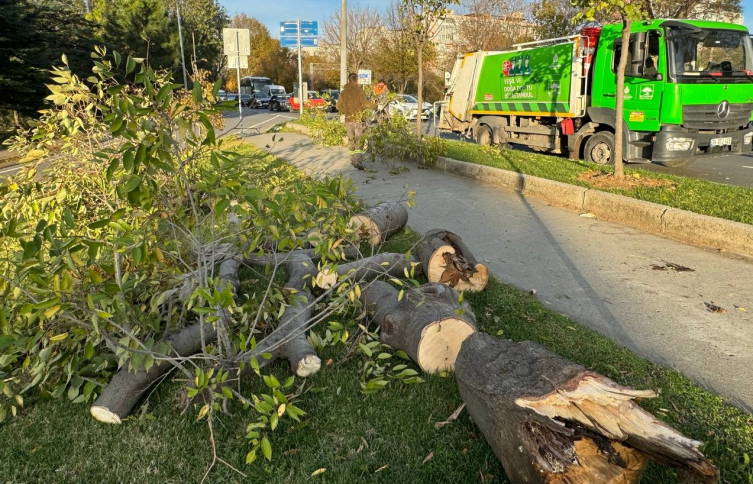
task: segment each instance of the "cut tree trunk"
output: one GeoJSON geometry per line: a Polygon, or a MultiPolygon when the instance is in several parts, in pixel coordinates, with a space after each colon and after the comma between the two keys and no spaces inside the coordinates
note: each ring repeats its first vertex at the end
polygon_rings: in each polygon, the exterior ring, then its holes
{"type": "Polygon", "coordinates": [[[638,483],[649,459],[672,466],[704,483],[718,482],[718,472],[699,450],[701,443],[690,439],[657,419],[637,405],[634,399],[655,397],[655,392],[636,390],[619,385],[605,377],[563,358],[532,342],[515,343],[477,332],[466,339],[462,346],[455,365],[455,373],[461,395],[471,416],[502,463],[511,483],[583,484],[594,483],[638,483]]]}
{"type": "MultiPolygon", "coordinates": [[[[251,254],[243,260],[246,264],[254,265],[283,264],[292,261],[298,261],[309,258],[315,261],[320,259],[320,253],[315,249],[297,249],[287,252],[283,252],[256,254],[251,254]]],[[[352,245],[348,245],[330,250],[331,255],[337,254],[343,259],[356,259],[360,254],[359,247],[352,245]]]]}
{"type": "Polygon", "coordinates": [[[419,289],[406,289],[402,297],[399,301],[399,291],[386,282],[376,281],[361,289],[361,300],[366,310],[373,315],[373,320],[380,324],[380,338],[382,342],[396,349],[402,350],[427,373],[434,373],[446,370],[452,370],[462,342],[470,335],[477,331],[474,314],[466,302],[459,303],[459,293],[445,285],[430,283],[422,285],[419,289]]]}
{"type": "Polygon", "coordinates": [[[417,253],[421,261],[423,269],[430,282],[437,282],[445,284],[459,291],[482,291],[486,285],[488,280],[488,269],[484,264],[478,263],[473,255],[460,237],[453,233],[442,229],[435,229],[426,233],[418,244],[417,253]]]}
{"type": "Polygon", "coordinates": [[[397,278],[405,277],[406,273],[410,274],[413,270],[413,277],[422,274],[420,262],[415,258],[406,259],[405,254],[391,253],[383,253],[374,256],[358,260],[345,264],[338,265],[336,271],[331,270],[325,267],[316,275],[315,281],[317,286],[324,289],[328,289],[346,277],[354,283],[368,282],[385,275],[397,278]]]}
{"type": "Polygon", "coordinates": [[[385,202],[352,217],[347,225],[356,231],[358,241],[366,241],[370,242],[372,246],[376,246],[384,242],[388,238],[402,229],[407,223],[408,217],[408,213],[403,203],[399,202],[385,202]]]}

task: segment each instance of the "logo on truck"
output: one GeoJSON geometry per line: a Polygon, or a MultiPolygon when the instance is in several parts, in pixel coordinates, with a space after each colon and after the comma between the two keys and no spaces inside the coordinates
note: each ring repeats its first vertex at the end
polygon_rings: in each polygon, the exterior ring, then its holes
{"type": "Polygon", "coordinates": [[[730,113],[730,104],[728,101],[724,100],[718,106],[716,110],[717,117],[721,120],[722,119],[724,119],[728,117],[730,113]]]}

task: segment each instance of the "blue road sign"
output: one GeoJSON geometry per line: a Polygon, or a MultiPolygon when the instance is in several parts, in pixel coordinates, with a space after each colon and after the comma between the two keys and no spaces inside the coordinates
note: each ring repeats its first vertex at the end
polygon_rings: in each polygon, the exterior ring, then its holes
{"type": "MultiPolygon", "coordinates": [[[[292,38],[286,37],[281,37],[280,40],[281,47],[297,48],[298,44],[297,36],[292,38]]],[[[301,37],[301,47],[318,47],[318,39],[309,37],[310,38],[305,38],[301,37]]]]}
{"type": "MultiPolygon", "coordinates": [[[[280,23],[280,39],[298,39],[298,21],[284,21],[280,23]]],[[[318,22],[314,21],[300,21],[300,35],[302,39],[307,38],[318,38],[318,22]]]]}

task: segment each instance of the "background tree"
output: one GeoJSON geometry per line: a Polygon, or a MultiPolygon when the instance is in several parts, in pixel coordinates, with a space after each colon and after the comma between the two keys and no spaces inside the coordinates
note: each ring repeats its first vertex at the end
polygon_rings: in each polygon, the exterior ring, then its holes
{"type": "Polygon", "coordinates": [[[627,4],[622,0],[576,0],[572,2],[583,10],[572,19],[574,23],[584,20],[594,21],[598,14],[619,16],[622,23],[622,32],[621,37],[622,47],[616,74],[617,78],[615,116],[615,130],[613,152],[614,176],[621,179],[624,175],[623,156],[623,119],[625,71],[628,59],[631,22],[638,20],[646,15],[639,4],[627,4]]]}
{"type": "Polygon", "coordinates": [[[664,0],[660,1],[654,0],[644,0],[644,9],[649,18],[674,18],[681,19],[685,18],[714,19],[722,20],[727,17],[728,21],[735,21],[734,17],[742,14],[742,8],[740,0],[664,0]]]}
{"type": "Polygon", "coordinates": [[[105,8],[102,18],[102,39],[109,47],[124,54],[139,58],[144,58],[153,69],[175,69],[179,64],[179,51],[177,22],[168,15],[168,8],[163,0],[115,0],[111,3],[103,1],[97,6],[105,8]]]}
{"type": "Polygon", "coordinates": [[[95,32],[92,24],[83,17],[85,13],[81,6],[64,0],[0,0],[0,69],[0,116],[13,112],[26,116],[31,116],[42,107],[48,91],[45,85],[49,76],[48,69],[64,52],[68,55],[70,69],[79,76],[91,71],[89,57],[94,41],[95,32]]]}
{"type": "Polygon", "coordinates": [[[524,27],[526,23],[524,12],[528,6],[523,3],[509,0],[463,0],[462,5],[462,15],[457,23],[457,37],[456,44],[458,52],[472,52],[482,50],[501,50],[509,48],[513,44],[524,40],[529,34],[524,27]]]}
{"type": "Polygon", "coordinates": [[[219,74],[224,64],[222,29],[227,25],[230,19],[224,7],[216,0],[182,0],[180,8],[185,48],[187,59],[189,52],[195,69],[210,71],[214,78],[219,74]],[[195,46],[195,59],[194,56],[194,44],[195,46]]]}
{"type": "Polygon", "coordinates": [[[536,34],[539,39],[555,38],[568,36],[577,33],[582,26],[571,21],[580,13],[580,9],[572,4],[569,0],[539,0],[532,6],[532,13],[533,19],[536,24],[536,34]]]}
{"type": "MultiPolygon", "coordinates": [[[[436,33],[438,24],[447,13],[447,6],[451,4],[458,4],[460,0],[401,0],[398,9],[404,16],[404,28],[409,35],[408,37],[416,51],[418,72],[417,89],[417,105],[420,112],[423,100],[423,56],[424,48],[433,38],[436,33]]],[[[422,129],[421,114],[417,118],[417,138],[422,138],[422,129]]]]}
{"type": "MultiPolygon", "coordinates": [[[[370,60],[374,52],[382,47],[380,40],[381,34],[382,17],[379,12],[368,7],[348,5],[347,18],[346,42],[348,47],[347,56],[348,71],[353,72],[370,66],[370,60]]],[[[340,63],[340,35],[341,13],[339,10],[323,22],[323,32],[321,45],[326,56],[334,63],[340,63]]]]}

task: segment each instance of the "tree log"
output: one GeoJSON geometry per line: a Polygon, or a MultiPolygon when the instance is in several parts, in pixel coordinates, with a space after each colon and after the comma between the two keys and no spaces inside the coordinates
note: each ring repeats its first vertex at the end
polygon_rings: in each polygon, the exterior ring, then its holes
{"type": "Polygon", "coordinates": [[[430,282],[437,282],[442,283],[461,291],[482,291],[486,285],[488,280],[488,270],[485,265],[477,262],[473,255],[460,237],[453,233],[442,229],[435,229],[426,233],[418,244],[417,253],[421,261],[424,271],[430,282]]]}
{"type": "Polygon", "coordinates": [[[467,337],[477,331],[475,317],[467,302],[459,303],[459,294],[447,286],[431,283],[422,285],[419,289],[406,289],[401,300],[397,300],[400,292],[386,282],[376,281],[361,290],[361,299],[365,309],[373,314],[373,318],[380,326],[380,338],[382,342],[396,349],[402,350],[427,373],[433,373],[445,370],[452,370],[461,344],[467,337]]]}
{"type": "MultiPolygon", "coordinates": [[[[253,265],[282,264],[287,262],[304,260],[308,258],[315,261],[320,259],[320,253],[315,249],[297,249],[292,251],[287,252],[265,253],[260,255],[256,254],[251,254],[243,260],[246,264],[253,265]]],[[[331,253],[332,257],[336,254],[343,259],[356,259],[360,254],[359,246],[349,245],[335,249],[332,249],[331,253]]]]}
{"type": "Polygon", "coordinates": [[[381,244],[391,236],[401,230],[407,223],[408,217],[408,213],[403,203],[399,202],[385,202],[367,210],[360,214],[354,215],[349,221],[348,226],[356,231],[358,241],[369,241],[373,247],[381,244]]]}
{"type": "Polygon", "coordinates": [[[406,269],[410,275],[412,269],[415,277],[422,273],[420,262],[414,257],[407,259],[405,254],[391,253],[383,253],[345,264],[338,265],[336,271],[332,271],[326,268],[318,272],[315,278],[316,285],[321,288],[328,289],[338,282],[346,277],[355,283],[371,281],[382,275],[398,278],[405,277],[406,269]]]}
{"type": "Polygon", "coordinates": [[[699,477],[699,482],[718,482],[718,472],[699,450],[701,443],[690,439],[657,419],[637,405],[633,400],[657,396],[654,392],[636,390],[619,385],[605,377],[563,358],[532,342],[515,343],[477,332],[466,339],[462,346],[455,365],[455,373],[461,395],[471,416],[502,463],[511,483],[583,484],[594,483],[638,483],[649,459],[678,468],[699,477]]]}

